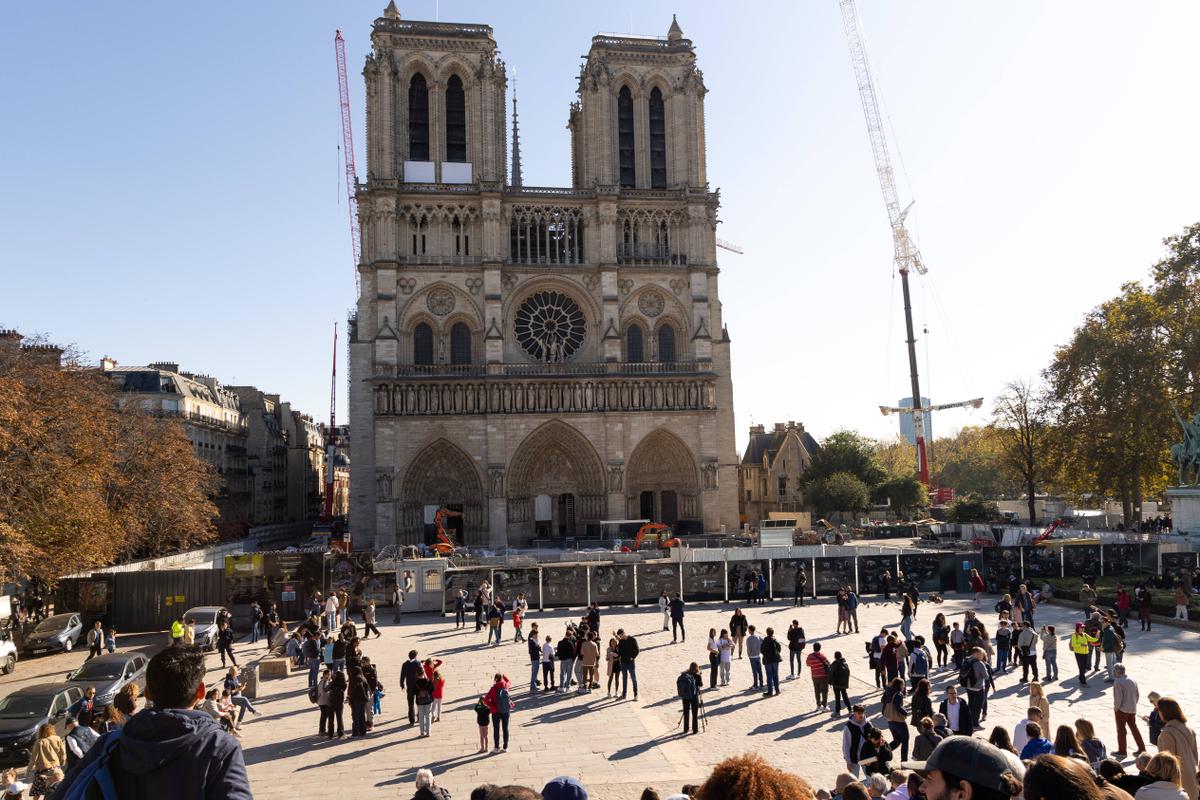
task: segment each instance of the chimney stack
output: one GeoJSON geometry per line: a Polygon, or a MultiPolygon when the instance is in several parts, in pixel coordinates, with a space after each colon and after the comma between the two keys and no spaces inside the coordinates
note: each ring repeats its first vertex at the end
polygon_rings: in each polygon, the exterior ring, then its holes
{"type": "Polygon", "coordinates": [[[150,368],[173,373],[180,373],[179,363],[175,362],[153,362],[148,365],[150,368]]]}
{"type": "Polygon", "coordinates": [[[104,355],[100,362],[101,369],[105,372],[109,372],[113,370],[117,367],[118,363],[115,359],[104,355]]]}

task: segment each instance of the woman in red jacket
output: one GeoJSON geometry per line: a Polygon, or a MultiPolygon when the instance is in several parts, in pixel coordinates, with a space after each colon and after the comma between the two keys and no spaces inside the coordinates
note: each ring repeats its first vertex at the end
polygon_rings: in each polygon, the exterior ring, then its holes
{"type": "Polygon", "coordinates": [[[484,698],[484,703],[490,711],[493,728],[494,752],[507,752],[509,737],[509,720],[511,711],[515,706],[509,695],[510,680],[501,673],[496,673],[494,677],[494,684],[484,698]],[[501,729],[503,729],[503,748],[501,744],[501,729]]]}

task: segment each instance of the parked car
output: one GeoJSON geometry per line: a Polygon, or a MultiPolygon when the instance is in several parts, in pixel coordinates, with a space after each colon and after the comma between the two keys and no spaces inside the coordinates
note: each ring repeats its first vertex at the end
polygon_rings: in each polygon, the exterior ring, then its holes
{"type": "Polygon", "coordinates": [[[0,669],[5,675],[10,674],[14,671],[18,658],[18,651],[16,646],[12,639],[9,631],[0,629],[0,669]]]}
{"type": "Polygon", "coordinates": [[[19,688],[0,699],[0,766],[27,765],[30,755],[30,748],[40,727],[47,722],[53,723],[59,735],[64,735],[67,710],[84,695],[78,686],[44,683],[19,688]]]}
{"type": "Polygon", "coordinates": [[[81,642],[83,631],[81,616],[77,613],[65,613],[48,617],[38,624],[24,639],[23,648],[25,655],[36,655],[59,650],[66,652],[72,650],[76,644],[81,642]]]}
{"type": "Polygon", "coordinates": [[[217,638],[217,620],[223,611],[226,616],[230,614],[224,607],[210,606],[191,608],[184,614],[183,619],[195,619],[195,645],[209,650],[215,650],[217,638]]]}
{"type": "Polygon", "coordinates": [[[95,689],[94,703],[98,706],[110,705],[117,694],[126,684],[135,683],[139,689],[144,689],[146,668],[148,660],[144,654],[134,652],[105,654],[87,661],[76,670],[67,674],[67,685],[79,687],[84,693],[90,687],[95,689]]]}

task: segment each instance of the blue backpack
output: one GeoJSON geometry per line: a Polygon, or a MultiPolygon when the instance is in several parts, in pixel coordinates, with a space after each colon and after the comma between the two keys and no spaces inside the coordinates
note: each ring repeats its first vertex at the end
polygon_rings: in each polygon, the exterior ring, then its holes
{"type": "Polygon", "coordinates": [[[510,695],[507,688],[502,687],[497,690],[496,699],[497,713],[502,714],[510,713],[512,709],[512,705],[510,695]]]}
{"type": "Polygon", "coordinates": [[[118,800],[118,794],[109,769],[109,763],[112,753],[119,744],[121,734],[119,730],[107,734],[105,738],[93,747],[98,750],[97,757],[78,770],[74,781],[62,796],[62,800],[86,800],[89,790],[93,784],[97,785],[104,800],[118,800]]]}
{"type": "Polygon", "coordinates": [[[923,649],[918,647],[913,653],[912,674],[917,675],[924,676],[928,674],[929,668],[928,658],[923,649]]]}

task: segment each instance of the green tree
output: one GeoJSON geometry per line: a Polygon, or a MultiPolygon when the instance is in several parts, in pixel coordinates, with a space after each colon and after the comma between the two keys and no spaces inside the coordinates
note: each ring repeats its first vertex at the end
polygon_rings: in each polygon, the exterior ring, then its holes
{"type": "Polygon", "coordinates": [[[999,446],[998,464],[1013,482],[1020,484],[1027,499],[1030,525],[1036,524],[1036,496],[1050,469],[1050,443],[1051,431],[1049,401],[1041,389],[1028,383],[1017,381],[1009,384],[1005,392],[997,398],[994,410],[994,430],[999,446]]]}
{"type": "Polygon", "coordinates": [[[927,489],[917,478],[915,474],[911,473],[907,475],[890,477],[876,487],[873,492],[873,496],[880,502],[888,502],[894,512],[903,517],[910,517],[929,506],[929,497],[927,489]]]}
{"type": "Polygon", "coordinates": [[[971,493],[957,498],[950,506],[947,513],[948,521],[956,523],[985,523],[997,520],[1001,514],[995,502],[980,497],[971,493]]]}
{"type": "Polygon", "coordinates": [[[852,475],[868,487],[874,487],[884,480],[887,475],[875,456],[875,442],[853,431],[840,430],[833,433],[823,441],[805,473],[805,483],[814,484],[837,473],[842,472],[852,475]]]}
{"type": "Polygon", "coordinates": [[[848,472],[836,472],[815,482],[807,495],[820,514],[825,515],[835,511],[861,512],[869,509],[869,487],[855,475],[848,472]]]}
{"type": "Polygon", "coordinates": [[[1164,239],[1169,254],[1154,266],[1152,271],[1153,281],[1152,290],[1155,300],[1163,311],[1162,324],[1166,334],[1165,348],[1169,356],[1164,363],[1172,393],[1180,397],[1182,406],[1193,414],[1200,411],[1200,221],[1186,228],[1181,234],[1164,239]]]}
{"type": "Polygon", "coordinates": [[[1094,309],[1076,330],[1070,342],[1058,350],[1046,374],[1049,385],[1062,460],[1072,471],[1076,486],[1089,486],[1094,494],[1121,498],[1125,523],[1133,521],[1144,497],[1162,491],[1169,477],[1168,457],[1174,426],[1171,411],[1171,388],[1167,366],[1171,358],[1170,329],[1163,306],[1141,283],[1127,283],[1119,296],[1094,309]]]}

